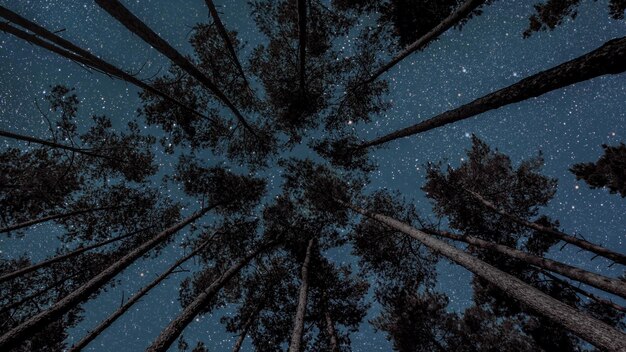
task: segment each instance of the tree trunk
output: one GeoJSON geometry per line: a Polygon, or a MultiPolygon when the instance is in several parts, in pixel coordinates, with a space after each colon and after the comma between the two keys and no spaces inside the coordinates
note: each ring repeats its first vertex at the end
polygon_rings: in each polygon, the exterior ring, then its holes
{"type": "Polygon", "coordinates": [[[83,252],[103,246],[129,237],[144,231],[148,229],[153,226],[151,226],[130,233],[107,240],[88,246],[80,248],[65,254],[59,255],[49,259],[15,271],[4,275],[0,277],[0,283],[29,273],[38,269],[63,260],[77,256],[83,252]]]}
{"type": "Polygon", "coordinates": [[[125,81],[159,96],[192,113],[204,119],[212,120],[209,117],[198,112],[141,80],[109,63],[48,30],[8,9],[0,6],[0,16],[15,24],[29,30],[39,36],[59,46],[57,47],[41,40],[32,35],[11,27],[12,31],[10,33],[22,39],[74,61],[121,80],[125,81]]]}
{"type": "Polygon", "coordinates": [[[478,7],[482,5],[486,0],[468,0],[435,27],[427,33],[408,46],[388,62],[373,73],[363,84],[369,84],[376,80],[380,76],[408,56],[413,53],[424,48],[446,31],[456,25],[478,7]]]}
{"type": "Polygon", "coordinates": [[[464,242],[480,248],[486,249],[497,252],[522,261],[528,264],[563,275],[569,278],[589,285],[614,294],[626,298],[626,284],[618,279],[611,278],[565,264],[549,259],[540,257],[512,248],[470,236],[463,236],[443,231],[436,231],[428,229],[424,229],[423,231],[430,234],[447,238],[457,241],[464,242]]]}
{"type": "MultiPolygon", "coordinates": [[[[116,160],[108,156],[103,155],[91,152],[87,150],[75,147],[60,144],[28,136],[21,135],[10,132],[0,130],[0,136],[4,137],[38,144],[43,145],[54,148],[66,150],[89,156],[98,158],[111,159],[116,160]]],[[[2,29],[3,24],[0,22],[0,29],[2,29]]]]}
{"type": "Polygon", "coordinates": [[[298,9],[298,19],[299,41],[299,64],[300,94],[304,94],[306,85],[305,81],[306,75],[306,57],[307,35],[307,7],[306,0],[297,0],[298,9]]]}
{"type": "Polygon", "coordinates": [[[242,346],[250,327],[262,309],[264,303],[262,302],[263,303],[259,303],[255,310],[253,312],[248,318],[245,323],[242,330],[235,343],[232,350],[234,352],[239,352],[242,346]]]}
{"type": "Polygon", "coordinates": [[[325,317],[326,329],[327,333],[329,336],[330,351],[333,352],[340,352],[339,345],[339,344],[334,323],[330,314],[327,309],[324,312],[325,317]]]}
{"type": "Polygon", "coordinates": [[[626,352],[626,335],[603,322],[584,314],[538,290],[518,279],[476,258],[471,255],[408,225],[385,215],[374,213],[337,199],[335,200],[345,207],[408,235],[419,241],[435,252],[462,266],[501,290],[509,296],[530,308],[535,312],[570,331],[594,345],[609,351],[626,352]]]}
{"type": "Polygon", "coordinates": [[[144,287],[131,298],[117,310],[98,325],[95,329],[91,331],[82,339],[76,344],[71,347],[68,352],[75,352],[80,351],[101,334],[106,329],[111,325],[152,289],[155,287],[168,277],[177,268],[182,264],[199,253],[211,240],[207,240],[191,252],[178,260],[168,269],[148,285],[144,287]]]}
{"type": "Polygon", "coordinates": [[[250,87],[241,64],[238,58],[233,44],[231,41],[227,31],[219,16],[219,14],[212,0],[205,0],[207,6],[210,14],[217,28],[219,33],[223,40],[232,58],[233,62],[236,66],[247,86],[250,87]]]}
{"type": "Polygon", "coordinates": [[[184,227],[198,219],[219,204],[217,204],[203,209],[178,223],[161,232],[146,242],[125,255],[86,283],[54,304],[48,309],[32,317],[10,330],[0,337],[0,350],[9,350],[14,347],[19,345],[24,339],[44,327],[48,324],[59,319],[66,313],[96,292],[105,285],[108,281],[156,246],[164,242],[184,227]]]}
{"type": "Polygon", "coordinates": [[[607,42],[599,48],[589,53],[555,67],[526,78],[514,84],[484,96],[460,107],[443,113],[432,118],[359,145],[357,148],[366,148],[430,130],[451,123],[472,117],[485,112],[541,95],[560,88],[607,74],[617,74],[626,71],[626,37],[621,37],[607,42]]]}
{"type": "Polygon", "coordinates": [[[0,229],[0,233],[6,233],[37,224],[53,220],[60,219],[83,214],[98,211],[105,210],[118,209],[123,207],[121,206],[108,206],[106,207],[100,207],[87,209],[83,209],[61,214],[55,214],[32,220],[26,221],[13,225],[0,229]]]}
{"type": "Polygon", "coordinates": [[[233,265],[227,270],[216,280],[190,303],[177,318],[172,321],[161,333],[145,352],[165,352],[174,342],[180,335],[184,329],[200,312],[206,305],[219,291],[227,282],[252,260],[261,253],[269,248],[269,245],[263,245],[233,265]]]}
{"type": "Polygon", "coordinates": [[[315,237],[309,240],[301,270],[301,284],[299,289],[298,304],[296,314],[294,318],[293,328],[288,351],[291,352],[301,352],[301,344],[304,327],[304,322],[307,304],[308,286],[309,285],[308,276],[309,266],[313,247],[315,242],[315,237]]]}
{"type": "Polygon", "coordinates": [[[495,205],[488,201],[479,194],[470,190],[464,189],[482,203],[486,207],[491,211],[496,213],[514,222],[544,234],[553,236],[573,245],[609,259],[626,266],[626,255],[621,254],[582,239],[577,238],[554,229],[530,222],[507,213],[497,208],[495,205]]]}
{"type": "Polygon", "coordinates": [[[128,29],[157,50],[202,84],[227,106],[236,117],[241,124],[250,132],[255,135],[255,131],[247,122],[243,116],[226,95],[205,75],[192,63],[126,8],[117,0],[96,0],[97,5],[106,11],[128,29]]]}

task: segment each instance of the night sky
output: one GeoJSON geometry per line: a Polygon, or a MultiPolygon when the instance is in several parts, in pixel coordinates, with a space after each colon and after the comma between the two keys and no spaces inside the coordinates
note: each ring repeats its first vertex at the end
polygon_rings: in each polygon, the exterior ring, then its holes
{"type": "MultiPolygon", "coordinates": [[[[586,239],[620,252],[626,252],[626,200],[603,190],[590,190],[567,170],[575,163],[596,160],[602,153],[601,144],[614,145],[626,140],[626,74],[596,78],[423,134],[391,142],[371,154],[379,168],[372,175],[370,190],[386,188],[399,191],[414,202],[423,214],[429,215],[431,206],[421,190],[426,162],[444,160],[455,166],[462,160],[474,134],[509,156],[515,164],[542,151],[546,161],[543,173],[558,180],[558,193],[543,213],[559,220],[564,232],[584,234],[586,239]]],[[[568,21],[554,31],[537,33],[527,40],[522,38],[534,0],[498,1],[485,8],[483,15],[469,21],[461,31],[451,29],[424,51],[411,55],[383,77],[390,80],[391,109],[368,124],[352,125],[361,138],[369,139],[428,118],[592,50],[609,40],[626,34],[626,22],[609,19],[606,1],[584,1],[575,21],[568,21]]],[[[106,114],[119,127],[134,119],[140,103],[136,87],[84,69],[58,56],[0,33],[0,128],[45,139],[48,128],[34,102],[45,106],[43,97],[52,85],[61,84],[76,88],[81,102],[79,116],[86,119],[93,114],[106,114]]],[[[52,30],[66,29],[61,35],[121,68],[135,72],[144,66],[139,76],[146,78],[166,70],[170,63],[90,1],[43,1],[0,0],[0,4],[52,30]]],[[[88,347],[90,351],[120,351],[143,350],[179,311],[178,284],[186,274],[177,274],[155,289],[88,347]]],[[[187,41],[192,25],[209,20],[204,1],[126,0],[123,4],[182,53],[192,53],[187,41]]],[[[118,307],[123,292],[128,296],[149,282],[180,256],[180,249],[172,244],[156,259],[143,259],[118,276],[122,283],[84,305],[86,319],[70,332],[68,346],[118,307]]],[[[36,261],[51,254],[58,243],[53,236],[61,230],[50,226],[41,226],[21,238],[0,239],[0,250],[3,258],[14,258],[26,252],[36,261]]],[[[218,319],[228,310],[220,310],[199,318],[183,334],[192,347],[200,339],[213,351],[230,350],[235,338],[224,331],[218,319]]],[[[252,20],[245,0],[217,0],[226,28],[237,31],[249,50],[261,40],[252,20]]],[[[471,300],[469,271],[441,261],[438,288],[451,298],[450,309],[463,309],[471,300]]],[[[562,251],[554,251],[550,256],[568,263],[612,276],[621,275],[620,266],[606,267],[609,263],[601,258],[590,261],[592,255],[569,246],[562,251]]],[[[365,324],[352,338],[353,351],[389,350],[390,346],[383,335],[365,324]]],[[[170,173],[172,158],[164,155],[158,143],[155,148],[161,167],[160,175],[170,173]]],[[[265,174],[274,179],[269,188],[279,186],[280,170],[270,169],[265,174]]],[[[306,148],[297,148],[295,155],[305,157],[314,154],[306,148]]],[[[148,127],[145,132],[159,137],[158,128],[148,127]]],[[[27,145],[2,140],[2,146],[27,145]]],[[[181,193],[171,189],[171,196],[177,198],[181,193]]],[[[377,311],[374,307],[366,319],[371,319],[377,311]]]]}

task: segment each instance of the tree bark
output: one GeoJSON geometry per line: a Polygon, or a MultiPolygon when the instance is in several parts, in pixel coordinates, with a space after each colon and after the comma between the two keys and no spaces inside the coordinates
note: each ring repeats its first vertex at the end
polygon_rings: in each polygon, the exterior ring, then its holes
{"type": "Polygon", "coordinates": [[[315,242],[315,238],[311,238],[308,243],[305,256],[301,270],[301,284],[299,289],[298,304],[296,314],[294,318],[293,328],[288,351],[291,352],[301,352],[301,344],[304,327],[304,322],[307,304],[308,286],[309,285],[308,278],[309,266],[313,247],[315,242]]]}
{"type": "Polygon", "coordinates": [[[147,352],[165,352],[174,342],[180,335],[184,329],[200,312],[212,298],[227,282],[252,260],[261,253],[269,248],[269,245],[260,246],[260,247],[233,265],[227,270],[207,288],[201,293],[185,308],[181,314],[166,327],[146,351],[147,352]]]}
{"type": "Polygon", "coordinates": [[[0,229],[0,233],[5,233],[13,231],[45,222],[53,220],[60,219],[92,212],[104,210],[118,209],[123,206],[109,206],[107,207],[101,207],[86,209],[82,209],[66,213],[57,214],[51,215],[36,219],[26,221],[16,224],[0,229]]]}
{"type": "MultiPolygon", "coordinates": [[[[47,146],[49,147],[66,150],[74,152],[92,157],[108,159],[115,159],[108,156],[103,155],[91,152],[87,150],[75,147],[69,146],[64,145],[49,141],[28,136],[21,135],[10,132],[0,130],[0,136],[17,140],[29,142],[47,146]]],[[[0,22],[0,30],[3,24],[0,22]]]]}
{"type": "Polygon", "coordinates": [[[219,33],[223,40],[230,54],[233,61],[245,82],[246,86],[250,87],[243,69],[241,64],[238,58],[233,44],[231,41],[227,31],[219,16],[219,14],[212,0],[205,0],[207,6],[210,14],[217,28],[219,33]]]}
{"type": "Polygon", "coordinates": [[[500,108],[507,105],[523,101],[530,98],[539,96],[554,90],[603,75],[621,73],[626,71],[626,36],[608,41],[598,49],[572,60],[524,79],[514,84],[484,96],[453,110],[447,111],[432,118],[361,144],[356,148],[366,148],[430,130],[455,122],[475,116],[484,112],[500,108]]]}
{"type": "Polygon", "coordinates": [[[584,314],[538,290],[518,279],[476,258],[471,255],[406,224],[387,216],[371,212],[351,204],[336,199],[337,202],[345,207],[408,235],[419,241],[435,252],[462,266],[501,290],[509,296],[525,305],[538,314],[548,319],[570,331],[597,347],[610,351],[626,352],[626,335],[601,321],[584,314]]]}
{"type": "Polygon", "coordinates": [[[59,255],[49,259],[15,271],[4,275],[0,277],[0,283],[26,274],[48,265],[74,257],[86,251],[100,247],[129,237],[144,231],[151,227],[147,227],[121,236],[116,237],[88,246],[79,248],[75,250],[65,254],[59,255]]]}
{"type": "Polygon", "coordinates": [[[334,323],[330,314],[328,310],[325,310],[324,313],[325,317],[326,329],[327,333],[329,336],[330,351],[333,352],[340,352],[339,348],[339,344],[334,323]]]}
{"type": "Polygon", "coordinates": [[[307,35],[307,7],[306,0],[298,0],[297,4],[298,6],[298,18],[299,40],[299,64],[300,94],[304,94],[305,90],[306,82],[306,57],[307,35]]]}
{"type": "Polygon", "coordinates": [[[514,222],[547,235],[553,236],[573,245],[609,259],[626,266],[626,255],[612,251],[606,248],[564,233],[560,231],[531,222],[525,220],[503,211],[499,209],[493,204],[476,192],[466,189],[464,189],[482,203],[487,208],[491,211],[496,213],[514,222]]]}
{"type": "Polygon", "coordinates": [[[242,125],[246,129],[254,135],[256,134],[253,128],[248,124],[246,120],[236,107],[224,93],[205,75],[192,63],[126,8],[117,0],[96,0],[97,5],[106,11],[128,29],[169,59],[193,77],[203,85],[228,107],[242,125]]]}
{"type": "Polygon", "coordinates": [[[36,37],[12,27],[12,31],[10,33],[22,39],[74,61],[116,78],[127,82],[161,97],[169,101],[193,114],[205,119],[212,120],[208,117],[185,105],[161,91],[89,52],[66,40],[33,22],[4,7],[0,6],[0,16],[15,24],[29,30],[39,36],[59,46],[57,47],[41,40],[34,40],[36,37]]]}
{"type": "Polygon", "coordinates": [[[546,258],[542,258],[516,249],[495,243],[470,236],[463,236],[443,231],[438,231],[427,229],[423,229],[424,232],[434,235],[470,244],[477,247],[497,252],[522,261],[528,264],[553,272],[560,274],[569,278],[589,285],[613,294],[626,298],[626,284],[618,279],[611,278],[546,258]]]}
{"type": "Polygon", "coordinates": [[[0,350],[8,350],[19,345],[24,339],[44,327],[48,324],[60,318],[66,313],[103,287],[108,281],[156,246],[165,241],[184,227],[198,219],[219,204],[202,209],[191,216],[161,232],[146,242],[125,255],[86,283],[54,304],[48,309],[32,317],[10,330],[0,337],[0,350]]]}
{"type": "Polygon", "coordinates": [[[144,296],[151,290],[172,274],[172,272],[182,264],[199,253],[211,240],[207,240],[191,252],[178,260],[168,269],[149,284],[144,287],[118,309],[103,321],[94,329],[91,331],[76,344],[71,347],[67,352],[75,352],[80,351],[101,334],[106,329],[110,326],[144,296]]]}
{"type": "Polygon", "coordinates": [[[424,48],[446,31],[456,25],[473,11],[484,3],[486,0],[468,0],[435,27],[427,33],[408,46],[388,62],[375,71],[363,84],[370,84],[409,55],[424,48]]]}
{"type": "Polygon", "coordinates": [[[232,351],[235,352],[239,352],[242,346],[250,327],[263,307],[263,303],[259,303],[255,310],[253,312],[248,318],[244,324],[243,328],[234,345],[232,351]]]}

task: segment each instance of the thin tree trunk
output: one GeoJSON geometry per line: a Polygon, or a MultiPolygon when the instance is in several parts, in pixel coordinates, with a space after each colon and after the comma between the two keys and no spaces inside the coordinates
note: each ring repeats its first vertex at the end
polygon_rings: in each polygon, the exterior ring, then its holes
{"type": "Polygon", "coordinates": [[[180,335],[186,326],[191,322],[222,287],[245,266],[258,255],[269,248],[270,245],[264,245],[257,248],[257,249],[234,264],[190,303],[177,318],[172,321],[161,333],[145,352],[165,352],[174,342],[180,335]]]}
{"type": "Polygon", "coordinates": [[[74,61],[116,78],[127,82],[161,97],[190,112],[204,119],[212,120],[208,117],[185,105],[163,92],[96,56],[48,30],[8,9],[4,7],[0,6],[0,16],[15,24],[29,30],[39,36],[59,46],[59,47],[52,45],[18,29],[11,27],[10,33],[22,39],[74,61]]]}
{"type": "Polygon", "coordinates": [[[174,270],[191,258],[198,254],[211,240],[207,240],[191,252],[178,260],[168,269],[149,284],[144,287],[118,309],[103,321],[94,329],[91,331],[76,344],[71,347],[68,352],[75,352],[80,351],[84,348],[110,326],[120,317],[151,290],[172,274],[174,270]]]}
{"type": "Polygon", "coordinates": [[[621,73],[626,71],[626,36],[608,41],[599,48],[589,53],[545,71],[536,74],[507,87],[479,98],[458,108],[447,111],[432,118],[361,144],[356,148],[366,148],[440,127],[447,124],[463,120],[491,110],[497,109],[507,105],[523,101],[530,98],[539,96],[554,90],[603,75],[621,73]]]}
{"type": "Polygon", "coordinates": [[[223,40],[230,54],[233,61],[245,82],[249,88],[249,84],[241,64],[238,58],[233,44],[231,41],[227,31],[219,16],[219,14],[212,0],[205,0],[207,6],[210,14],[217,28],[219,33],[223,40]]]}
{"type": "Polygon", "coordinates": [[[363,84],[370,84],[409,55],[424,48],[446,31],[456,25],[478,7],[482,5],[486,0],[468,0],[440,23],[424,35],[408,46],[388,62],[373,73],[363,84]]]}
{"type": "Polygon", "coordinates": [[[328,310],[325,310],[324,313],[325,317],[326,329],[328,336],[329,334],[330,351],[333,352],[340,352],[339,348],[339,344],[334,323],[330,314],[328,310]]]}
{"type": "Polygon", "coordinates": [[[96,292],[106,284],[111,279],[149,251],[161,243],[165,242],[173,235],[186,226],[199,218],[218,205],[217,204],[202,209],[198,212],[161,232],[135,249],[128,253],[83,285],[57,302],[48,309],[32,317],[10,330],[0,337],[0,350],[8,350],[19,345],[24,339],[44,327],[48,324],[59,319],[66,313],[96,292]]]}
{"type": "Polygon", "coordinates": [[[443,231],[438,231],[427,229],[423,229],[424,232],[434,235],[470,244],[477,247],[497,252],[522,261],[528,264],[563,275],[569,278],[589,285],[614,294],[626,298],[626,284],[618,279],[611,278],[546,258],[542,258],[516,249],[495,243],[470,236],[463,236],[443,231]]]}
{"type": "Polygon", "coordinates": [[[248,318],[244,324],[243,328],[234,345],[233,346],[232,352],[239,352],[241,348],[246,337],[250,327],[259,314],[263,307],[263,303],[259,303],[255,310],[253,312],[248,318]]]}
{"type": "Polygon", "coordinates": [[[28,227],[45,222],[53,220],[60,219],[92,212],[104,210],[118,209],[123,206],[109,206],[107,207],[101,207],[86,209],[82,209],[66,213],[56,214],[50,215],[40,218],[26,221],[16,224],[0,229],[0,233],[5,233],[17,230],[23,228],[28,227]]]}
{"type": "Polygon", "coordinates": [[[622,265],[626,265],[626,255],[612,251],[606,248],[564,233],[560,231],[531,222],[525,220],[503,211],[499,209],[493,204],[476,192],[466,189],[464,189],[482,203],[487,208],[491,211],[496,213],[514,222],[547,235],[553,236],[566,242],[614,261],[622,265]]]}
{"type": "Polygon", "coordinates": [[[542,274],[554,281],[558,282],[563,285],[584,296],[598,303],[602,304],[606,306],[624,313],[626,313],[626,308],[619,305],[615,303],[610,300],[604,299],[584,290],[565,280],[559,278],[551,274],[545,270],[542,270],[542,274]]]}
{"type": "Polygon", "coordinates": [[[248,124],[246,120],[236,107],[224,93],[205,75],[191,62],[168,43],[132,13],[117,0],[96,0],[97,5],[106,11],[128,29],[157,50],[202,84],[230,109],[241,124],[250,132],[254,135],[256,134],[253,128],[248,124]]]}
{"type": "Polygon", "coordinates": [[[38,269],[60,261],[62,261],[77,256],[82,253],[89,250],[104,246],[111,243],[124,239],[144,231],[154,226],[150,226],[121,236],[116,237],[88,246],[79,248],[66,254],[59,255],[49,259],[15,271],[4,275],[0,277],[0,283],[26,274],[34,271],[38,269]]]}
{"type": "Polygon", "coordinates": [[[0,314],[7,312],[12,309],[16,308],[46,293],[52,289],[63,284],[68,280],[76,276],[84,271],[85,268],[65,277],[30,295],[0,308],[0,314]]]}
{"type": "Polygon", "coordinates": [[[306,0],[298,0],[298,18],[299,40],[299,62],[300,90],[300,94],[304,94],[305,90],[306,66],[306,57],[307,35],[307,7],[306,0]]]}
{"type": "Polygon", "coordinates": [[[609,351],[622,352],[626,351],[626,335],[605,323],[580,312],[573,308],[549,296],[518,279],[476,258],[471,255],[408,225],[385,215],[374,213],[337,199],[335,200],[345,207],[397,230],[410,236],[419,241],[435,252],[462,266],[501,290],[509,296],[530,308],[538,314],[545,317],[598,347],[609,351]]]}
{"type": "MultiPolygon", "coordinates": [[[[98,158],[111,159],[115,159],[108,156],[97,154],[84,149],[79,148],[60,144],[53,142],[28,136],[21,135],[10,132],[0,130],[0,136],[17,140],[29,142],[47,146],[54,148],[66,150],[89,156],[98,158]]],[[[0,29],[4,25],[0,22],[0,29]]]]}
{"type": "Polygon", "coordinates": [[[313,247],[315,242],[315,238],[311,238],[308,243],[304,260],[301,269],[301,284],[299,289],[298,304],[296,314],[294,318],[293,328],[288,351],[291,352],[301,352],[301,347],[302,337],[304,329],[304,322],[307,304],[308,286],[309,285],[308,278],[309,266],[313,247]]]}

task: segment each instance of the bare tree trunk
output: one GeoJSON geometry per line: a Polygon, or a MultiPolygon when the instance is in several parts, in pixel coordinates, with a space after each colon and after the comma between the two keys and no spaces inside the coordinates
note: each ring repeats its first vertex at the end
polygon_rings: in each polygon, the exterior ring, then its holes
{"type": "Polygon", "coordinates": [[[204,115],[185,105],[161,91],[126,72],[109,63],[48,30],[8,9],[0,6],[0,16],[11,22],[29,30],[39,36],[59,46],[57,47],[41,40],[33,41],[34,36],[28,34],[23,32],[18,34],[17,29],[13,29],[12,34],[17,36],[22,39],[56,53],[73,61],[75,61],[121,80],[125,81],[161,97],[190,112],[204,119],[212,120],[208,116],[204,115]]]}
{"type": "Polygon", "coordinates": [[[178,260],[168,269],[149,284],[144,287],[118,309],[103,321],[94,329],[91,331],[76,344],[71,347],[68,352],[75,352],[80,351],[84,348],[110,326],[144,296],[151,290],[172,274],[172,272],[182,264],[199,253],[211,240],[207,240],[191,252],[178,260]]]}
{"type": "Polygon", "coordinates": [[[307,35],[307,7],[306,0],[298,0],[298,18],[299,40],[299,64],[300,94],[304,94],[305,90],[306,82],[305,84],[306,72],[305,70],[306,66],[306,57],[307,35]]]}
{"type": "Polygon", "coordinates": [[[241,64],[238,58],[233,44],[230,39],[229,35],[226,29],[219,16],[219,14],[212,0],[205,0],[207,6],[209,10],[211,16],[217,28],[219,33],[223,40],[232,58],[233,62],[236,66],[247,86],[250,87],[243,69],[241,64]]]}
{"type": "Polygon", "coordinates": [[[256,134],[253,128],[248,124],[246,120],[236,107],[224,93],[205,75],[192,63],[126,8],[117,0],[96,0],[97,5],[106,11],[128,29],[157,50],[201,83],[229,108],[241,124],[250,132],[254,135],[256,134]]]}
{"type": "Polygon", "coordinates": [[[59,319],[66,313],[88,298],[105,285],[108,281],[156,246],[164,242],[184,227],[198,219],[219,204],[217,204],[202,209],[191,216],[161,232],[152,238],[125,255],[86,283],[54,304],[48,309],[32,317],[10,330],[0,337],[0,350],[8,350],[19,345],[24,339],[44,327],[48,324],[59,319]]]}
{"type": "Polygon", "coordinates": [[[60,219],[97,211],[116,209],[122,208],[122,206],[109,206],[107,207],[101,207],[86,209],[82,209],[66,213],[56,214],[51,215],[36,219],[26,221],[16,224],[0,229],[0,233],[5,233],[17,230],[23,228],[28,227],[45,222],[53,220],[60,219]]]}
{"type": "Polygon", "coordinates": [[[116,237],[88,246],[79,248],[75,250],[65,254],[59,255],[49,259],[15,271],[4,275],[0,277],[0,283],[26,274],[34,271],[38,269],[63,260],[77,256],[82,253],[89,250],[104,246],[111,243],[124,239],[144,231],[151,227],[147,227],[121,236],[116,237]]]}
{"type": "Polygon", "coordinates": [[[440,127],[447,124],[463,120],[491,110],[539,96],[554,90],[603,75],[621,73],[626,71],[626,36],[608,41],[601,47],[589,53],[545,71],[536,74],[507,87],[479,98],[458,108],[447,111],[432,118],[361,144],[356,148],[366,148],[440,127]]]}
{"type": "MultiPolygon", "coordinates": [[[[63,145],[45,140],[32,137],[28,136],[21,135],[10,132],[0,130],[0,136],[14,139],[38,144],[48,146],[54,148],[66,150],[74,152],[92,157],[116,160],[108,156],[103,155],[91,152],[87,150],[75,147],[63,145]]],[[[2,23],[0,23],[0,29],[2,29],[2,23]]]]}
{"type": "Polygon", "coordinates": [[[201,293],[183,310],[184,311],[166,327],[146,351],[147,352],[165,352],[174,342],[180,335],[186,326],[191,322],[222,287],[245,266],[258,255],[269,248],[270,245],[263,245],[258,248],[234,264],[227,270],[223,274],[201,293]]]}
{"type": "Polygon", "coordinates": [[[326,330],[330,338],[329,345],[330,343],[330,351],[333,352],[340,352],[339,348],[339,344],[334,323],[330,314],[327,309],[323,312],[325,316],[326,330]]]}
{"type": "Polygon", "coordinates": [[[476,258],[471,255],[408,225],[385,215],[374,213],[337,199],[335,200],[345,207],[408,235],[419,241],[435,252],[462,266],[501,290],[509,296],[528,307],[537,313],[570,331],[594,345],[609,351],[622,352],[626,351],[626,335],[605,323],[580,312],[573,308],[549,296],[518,279],[476,258]]]}
{"type": "Polygon", "coordinates": [[[464,189],[482,203],[486,207],[491,211],[496,213],[514,222],[544,234],[556,237],[566,242],[577,246],[581,248],[614,261],[622,265],[626,265],[626,255],[615,252],[601,246],[592,243],[585,240],[574,237],[557,230],[524,220],[511,214],[509,214],[499,209],[493,204],[476,192],[466,189],[464,189]]]}
{"type": "Polygon", "coordinates": [[[304,327],[304,322],[307,304],[308,286],[309,285],[308,278],[308,274],[310,261],[313,247],[315,242],[315,237],[309,240],[301,270],[301,283],[299,291],[297,311],[294,320],[292,333],[288,351],[291,352],[301,352],[301,344],[304,327]]]}
{"type": "Polygon", "coordinates": [[[563,275],[572,279],[620,296],[626,299],[626,284],[618,279],[611,278],[549,259],[536,256],[519,250],[495,243],[470,236],[463,236],[443,231],[438,231],[427,229],[421,230],[430,234],[447,238],[457,241],[464,242],[480,248],[486,249],[497,252],[522,261],[528,264],[563,275]]]}
{"type": "Polygon", "coordinates": [[[369,84],[376,80],[380,76],[408,56],[413,53],[424,48],[446,31],[456,25],[473,11],[484,3],[486,0],[468,0],[435,27],[427,33],[408,46],[388,62],[373,73],[363,84],[369,84]]]}
{"type": "Polygon", "coordinates": [[[234,345],[233,346],[232,352],[239,352],[242,346],[250,327],[259,314],[263,307],[264,302],[260,302],[251,315],[248,318],[244,324],[243,328],[234,345]]]}

